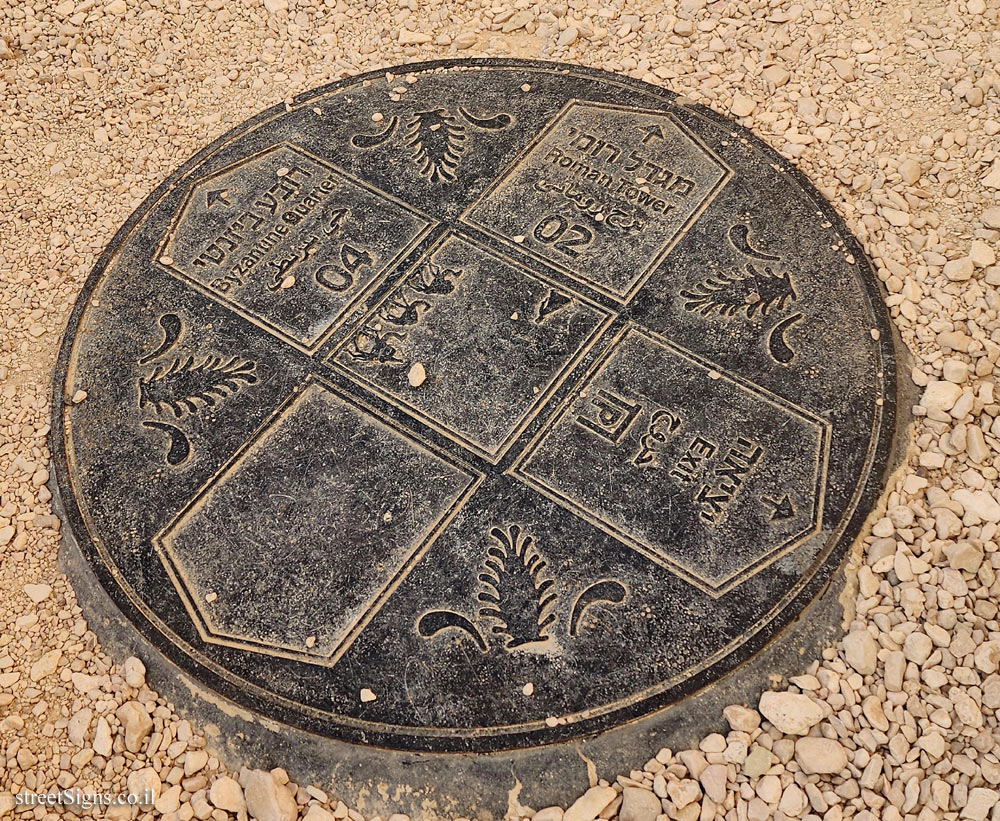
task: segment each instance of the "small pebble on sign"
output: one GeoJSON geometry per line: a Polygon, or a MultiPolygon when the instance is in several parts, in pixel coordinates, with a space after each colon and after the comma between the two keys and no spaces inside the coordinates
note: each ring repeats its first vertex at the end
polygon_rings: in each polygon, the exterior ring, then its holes
{"type": "Polygon", "coordinates": [[[427,376],[425,368],[423,364],[419,362],[415,362],[411,367],[408,373],[408,382],[413,387],[418,387],[426,381],[427,376]]]}

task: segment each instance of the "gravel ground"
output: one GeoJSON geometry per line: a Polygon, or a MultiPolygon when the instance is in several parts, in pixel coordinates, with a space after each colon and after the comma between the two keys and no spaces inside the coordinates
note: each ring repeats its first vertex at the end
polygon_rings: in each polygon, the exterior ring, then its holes
{"type": "Polygon", "coordinates": [[[61,329],[94,259],[135,206],[182,160],[251,113],[317,85],[371,68],[442,56],[509,55],[581,62],[662,84],[741,120],[802,168],[843,214],[874,260],[893,316],[915,359],[912,377],[922,391],[912,457],[888,490],[887,511],[869,537],[849,636],[754,708],[728,707],[729,734],[705,737],[698,750],[662,751],[627,774],[608,773],[567,810],[515,808],[517,814],[542,820],[702,821],[1000,819],[1000,621],[1000,537],[1000,403],[993,388],[1000,344],[997,250],[1000,245],[1000,4],[989,0],[740,1],[515,0],[357,0],[81,0],[0,0],[0,433],[0,818],[58,819],[56,813],[15,807],[13,794],[74,788],[98,793],[150,790],[156,806],[102,811],[104,818],[294,820],[367,819],[316,789],[290,783],[285,771],[228,773],[204,748],[204,738],[145,685],[141,661],[114,666],[82,619],[71,588],[55,567],[60,523],[51,513],[46,482],[49,380],[61,329]]]}

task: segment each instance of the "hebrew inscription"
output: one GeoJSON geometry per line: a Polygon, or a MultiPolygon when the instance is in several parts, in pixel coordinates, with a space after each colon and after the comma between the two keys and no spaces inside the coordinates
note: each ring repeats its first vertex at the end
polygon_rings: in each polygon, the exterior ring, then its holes
{"type": "Polygon", "coordinates": [[[543,280],[517,263],[453,233],[426,255],[360,324],[334,354],[334,364],[394,404],[409,411],[465,447],[491,461],[497,460],[537,407],[547,399],[606,324],[610,315],[584,299],[543,280]],[[410,368],[419,363],[427,379],[415,386],[409,378],[410,368]],[[479,398],[475,403],[466,401],[471,394],[479,398]]]}
{"type": "Polygon", "coordinates": [[[713,594],[719,595],[816,530],[822,516],[829,424],[802,409],[712,369],[671,344],[633,326],[624,331],[515,468],[515,475],[644,555],[677,571],[687,580],[713,594]],[[607,493],[608,486],[617,488],[614,497],[607,493]]]}
{"type": "Polygon", "coordinates": [[[571,101],[512,169],[465,214],[468,222],[544,260],[617,300],[629,301],[692,220],[711,200],[731,173],[718,157],[669,114],[571,101]]]}
{"type": "Polygon", "coordinates": [[[429,221],[402,203],[351,178],[328,163],[293,145],[279,145],[250,157],[194,183],[158,254],[158,263],[204,288],[206,292],[256,321],[269,330],[306,349],[314,349],[383,274],[402,258],[429,227],[429,221]]]}

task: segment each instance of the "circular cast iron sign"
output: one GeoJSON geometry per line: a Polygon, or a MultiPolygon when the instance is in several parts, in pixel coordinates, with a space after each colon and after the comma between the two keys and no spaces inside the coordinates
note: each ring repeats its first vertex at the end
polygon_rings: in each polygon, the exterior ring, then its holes
{"type": "Polygon", "coordinates": [[[743,128],[662,90],[607,73],[546,63],[462,61],[411,66],[346,80],[264,113],[211,144],[164,182],[126,223],[97,265],[72,315],[58,364],[53,447],[62,502],[80,551],[124,618],[186,674],[239,704],[322,736],[399,751],[514,751],[576,738],[653,713],[719,677],[763,646],[813,598],[840,563],[877,494],[892,434],[895,364],[886,315],[870,266],[839,218],[802,176],[743,128]]]}

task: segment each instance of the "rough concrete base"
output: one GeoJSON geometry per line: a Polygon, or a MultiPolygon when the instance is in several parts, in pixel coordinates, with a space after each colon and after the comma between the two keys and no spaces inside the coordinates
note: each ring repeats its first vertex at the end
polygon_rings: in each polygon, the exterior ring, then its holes
{"type": "Polygon", "coordinates": [[[352,806],[372,815],[403,811],[415,819],[464,816],[490,821],[518,811],[518,803],[536,808],[569,802],[589,786],[588,768],[610,780],[645,761],[664,745],[678,750],[693,744],[708,731],[727,732],[721,711],[727,704],[755,702],[756,694],[801,671],[822,649],[840,637],[844,613],[838,598],[850,584],[848,563],[841,567],[823,593],[763,651],[724,678],[671,707],[639,721],[576,742],[510,753],[482,754],[417,754],[380,750],[375,758],[369,750],[281,725],[239,707],[192,680],[125,622],[83,558],[74,540],[66,536],[60,555],[60,567],[71,579],[88,622],[108,652],[118,661],[135,654],[147,665],[149,684],[174,703],[179,714],[190,719],[208,738],[210,749],[231,768],[283,766],[298,783],[315,783],[352,806]],[[454,770],[457,778],[451,783],[441,774],[454,770]]]}

